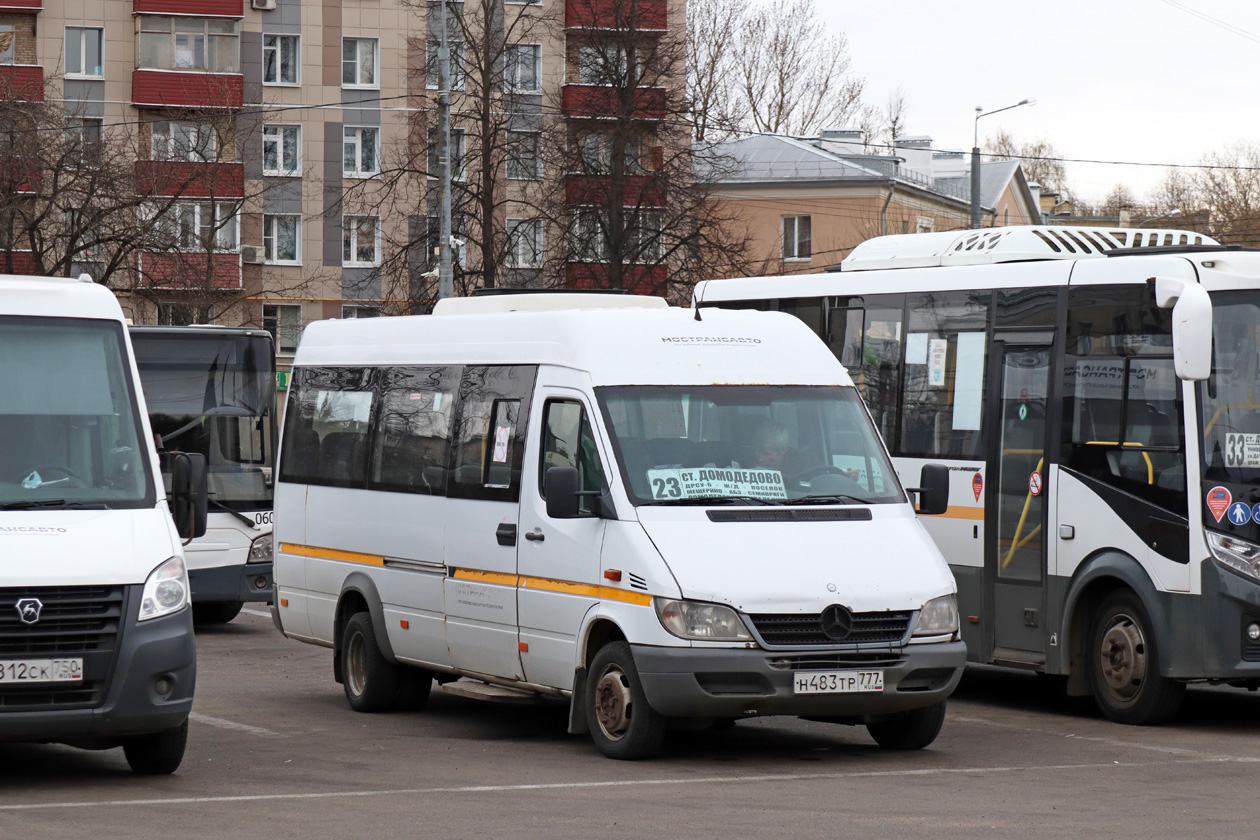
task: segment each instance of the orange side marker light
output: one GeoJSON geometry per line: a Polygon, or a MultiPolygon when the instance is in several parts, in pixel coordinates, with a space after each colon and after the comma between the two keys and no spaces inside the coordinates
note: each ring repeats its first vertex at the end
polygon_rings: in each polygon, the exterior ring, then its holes
{"type": "Polygon", "coordinates": [[[529,647],[528,643],[524,642],[518,642],[518,647],[519,651],[524,652],[529,652],[529,647]]]}
{"type": "Polygon", "coordinates": [[[622,579],[622,571],[610,569],[604,571],[603,576],[608,580],[614,582],[620,582],[622,579]]]}
{"type": "Polygon", "coordinates": [[[282,607],[287,607],[288,605],[288,599],[283,598],[279,601],[282,607]]]}
{"type": "Polygon", "coordinates": [[[402,629],[409,629],[409,620],[400,620],[400,625],[402,629]]]}

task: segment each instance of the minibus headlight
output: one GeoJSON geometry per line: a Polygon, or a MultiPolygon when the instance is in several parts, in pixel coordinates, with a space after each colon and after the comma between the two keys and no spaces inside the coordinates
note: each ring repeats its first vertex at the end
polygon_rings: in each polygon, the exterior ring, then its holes
{"type": "Polygon", "coordinates": [[[186,567],[183,560],[178,557],[173,557],[156,568],[148,577],[144,585],[139,613],[139,621],[147,620],[171,614],[185,607],[189,602],[190,589],[186,567]]]}
{"type": "Polygon", "coordinates": [[[1260,581],[1260,546],[1223,533],[1207,531],[1206,535],[1209,548],[1214,558],[1223,565],[1254,580],[1260,581]]]}
{"type": "Polygon", "coordinates": [[[920,612],[918,623],[914,632],[914,636],[935,636],[948,635],[957,632],[959,626],[957,602],[954,593],[930,600],[926,603],[920,612]]]}
{"type": "Polygon", "coordinates": [[[270,533],[257,537],[252,541],[248,556],[247,562],[254,563],[273,562],[273,537],[270,533]]]}
{"type": "Polygon", "coordinates": [[[656,598],[654,604],[659,618],[663,626],[672,634],[687,639],[715,641],[750,641],[752,638],[736,611],[729,607],[715,604],[680,600],[656,598]]]}

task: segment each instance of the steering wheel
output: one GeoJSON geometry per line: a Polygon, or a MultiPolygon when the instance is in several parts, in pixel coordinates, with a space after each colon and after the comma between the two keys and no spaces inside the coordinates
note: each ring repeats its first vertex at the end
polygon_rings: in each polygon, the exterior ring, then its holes
{"type": "Polygon", "coordinates": [[[830,474],[839,475],[849,479],[848,471],[832,466],[824,464],[806,468],[800,472],[795,474],[788,480],[792,483],[796,484],[800,484],[822,475],[830,474]]]}
{"type": "Polygon", "coordinates": [[[46,473],[59,474],[76,482],[83,487],[90,486],[69,467],[53,464],[39,464],[25,469],[15,478],[14,483],[19,484],[34,472],[39,472],[44,484],[48,483],[46,473]]]}

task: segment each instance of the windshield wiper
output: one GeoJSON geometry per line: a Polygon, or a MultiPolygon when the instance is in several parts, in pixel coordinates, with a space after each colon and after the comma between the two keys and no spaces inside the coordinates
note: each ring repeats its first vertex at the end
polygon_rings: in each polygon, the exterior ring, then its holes
{"type": "Polygon", "coordinates": [[[230,514],[255,530],[260,530],[254,520],[216,500],[208,497],[207,502],[217,508],[230,514]]]}
{"type": "Polygon", "coordinates": [[[651,501],[647,504],[662,506],[688,506],[734,504],[767,505],[765,506],[782,504],[784,502],[777,500],[771,500],[750,496],[705,496],[651,501]]]}
{"type": "Polygon", "coordinates": [[[108,505],[101,503],[91,503],[75,501],[70,501],[63,499],[49,499],[45,500],[31,500],[11,502],[0,504],[0,510],[14,510],[48,508],[108,509],[108,505]]]}
{"type": "Polygon", "coordinates": [[[815,494],[789,500],[789,504],[803,504],[807,505],[814,504],[873,504],[874,501],[844,494],[815,494]]]}

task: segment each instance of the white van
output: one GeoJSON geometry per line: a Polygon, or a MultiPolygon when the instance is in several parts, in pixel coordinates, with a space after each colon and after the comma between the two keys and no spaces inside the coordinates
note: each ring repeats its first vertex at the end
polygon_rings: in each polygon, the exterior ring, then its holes
{"type": "MultiPolygon", "coordinates": [[[[537,294],[444,300],[432,316],[318,322],[308,327],[298,350],[283,432],[276,497],[276,622],[290,638],[334,648],[334,675],[356,711],[420,707],[436,678],[451,693],[506,700],[545,695],[571,699],[570,732],[589,731],[600,751],[614,758],[644,758],[660,748],[668,718],[732,719],[785,714],[866,726],[880,745],[920,749],[935,738],[964,663],[952,576],[919,522],[848,375],[822,343],[796,319],[775,313],[681,310],[651,298],[537,294]]],[[[943,511],[945,468],[928,468],[920,508],[943,511]]]]}
{"type": "Polygon", "coordinates": [[[121,308],[109,290],[85,277],[77,280],[0,276],[0,741],[54,741],[92,748],[122,746],[130,766],[139,773],[173,773],[183,757],[195,681],[195,652],[188,583],[180,537],[194,537],[205,523],[204,460],[199,456],[175,455],[176,526],[168,506],[121,308]]]}

